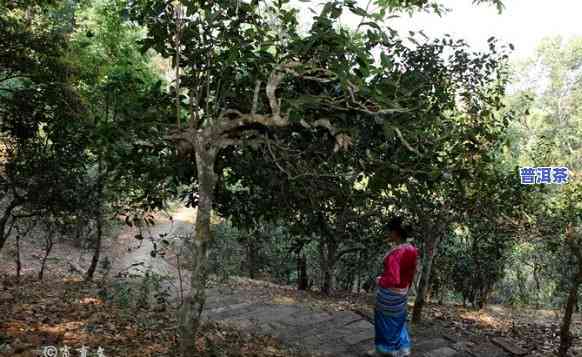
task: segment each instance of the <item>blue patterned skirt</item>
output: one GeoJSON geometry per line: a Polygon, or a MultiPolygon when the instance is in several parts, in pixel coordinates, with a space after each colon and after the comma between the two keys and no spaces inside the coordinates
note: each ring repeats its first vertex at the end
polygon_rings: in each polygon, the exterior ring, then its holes
{"type": "Polygon", "coordinates": [[[383,288],[379,288],[377,295],[375,311],[375,344],[376,350],[380,355],[391,356],[406,356],[410,354],[411,343],[406,324],[407,314],[407,295],[402,295],[383,288]]]}

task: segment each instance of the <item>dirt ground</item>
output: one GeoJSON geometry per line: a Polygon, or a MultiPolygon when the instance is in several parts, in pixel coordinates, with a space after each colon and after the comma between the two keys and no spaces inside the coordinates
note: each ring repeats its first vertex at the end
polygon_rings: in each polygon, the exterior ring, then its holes
{"type": "MultiPolygon", "coordinates": [[[[70,266],[87,268],[93,251],[65,241],[57,241],[48,260],[44,283],[36,279],[44,253],[42,232],[36,232],[20,242],[22,269],[22,280],[18,283],[15,279],[16,246],[13,237],[8,241],[0,254],[0,346],[11,346],[10,356],[30,356],[44,343],[63,342],[80,349],[80,342],[114,346],[112,355],[141,356],[169,356],[174,343],[173,336],[175,321],[173,306],[167,305],[161,308],[126,306],[103,295],[105,282],[110,283],[114,276],[137,259],[151,262],[152,241],[135,239],[139,229],[119,225],[112,230],[111,238],[104,239],[102,256],[112,262],[109,271],[99,270],[94,283],[82,283],[80,274],[70,266]]],[[[518,345],[531,352],[529,356],[550,356],[558,343],[558,332],[561,315],[559,311],[523,309],[492,305],[481,311],[466,309],[461,306],[428,304],[425,313],[425,323],[412,327],[412,333],[429,337],[446,336],[468,341],[481,341],[497,336],[509,337],[518,345]]],[[[291,304],[296,303],[309,304],[318,308],[337,311],[348,310],[370,316],[373,309],[373,295],[338,293],[328,298],[315,292],[300,292],[293,288],[241,278],[231,279],[228,284],[271,295],[273,300],[291,304]]],[[[234,351],[244,349],[257,356],[291,356],[295,352],[287,350],[274,340],[259,336],[246,336],[242,332],[224,325],[208,323],[199,343],[202,355],[213,356],[211,350],[231,351],[229,355],[238,355],[234,351]]],[[[157,227],[148,233],[152,235],[175,233],[186,234],[194,218],[191,212],[183,211],[171,219],[160,217],[157,227]]],[[[572,356],[582,356],[582,316],[576,314],[572,331],[578,336],[572,349],[572,356]]],[[[162,266],[175,275],[177,264],[176,256],[170,248],[162,266]]]]}

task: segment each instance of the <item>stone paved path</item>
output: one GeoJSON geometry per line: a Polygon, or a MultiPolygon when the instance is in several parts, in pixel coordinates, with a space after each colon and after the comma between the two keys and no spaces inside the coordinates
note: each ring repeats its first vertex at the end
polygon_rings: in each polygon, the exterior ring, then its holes
{"type": "MultiPolygon", "coordinates": [[[[226,321],[235,323],[247,331],[274,336],[286,344],[307,352],[314,352],[336,357],[353,356],[364,356],[367,351],[373,348],[374,330],[373,324],[360,315],[350,311],[327,312],[300,304],[277,304],[270,301],[259,301],[247,298],[248,290],[221,287],[208,290],[206,308],[202,315],[206,319],[217,321],[226,321]]],[[[438,336],[413,336],[413,356],[424,357],[505,357],[509,355],[496,346],[484,340],[478,344],[464,341],[456,342],[438,336]]]]}
{"type": "Polygon", "coordinates": [[[280,339],[285,344],[298,346],[300,350],[325,353],[331,356],[360,356],[372,347],[374,335],[372,324],[356,313],[345,311],[331,313],[323,311],[318,311],[300,304],[277,304],[265,301],[245,301],[246,294],[244,290],[225,288],[215,288],[208,291],[207,305],[202,317],[212,320],[235,322],[241,327],[249,331],[270,335],[280,339]]]}

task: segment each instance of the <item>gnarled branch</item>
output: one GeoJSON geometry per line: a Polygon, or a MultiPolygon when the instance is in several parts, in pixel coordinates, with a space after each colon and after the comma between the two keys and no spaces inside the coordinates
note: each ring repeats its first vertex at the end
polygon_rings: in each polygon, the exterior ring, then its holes
{"type": "Polygon", "coordinates": [[[398,137],[406,148],[410,151],[420,156],[423,156],[418,150],[411,146],[408,142],[404,137],[401,132],[397,127],[392,127],[392,128],[396,133],[398,137]]]}

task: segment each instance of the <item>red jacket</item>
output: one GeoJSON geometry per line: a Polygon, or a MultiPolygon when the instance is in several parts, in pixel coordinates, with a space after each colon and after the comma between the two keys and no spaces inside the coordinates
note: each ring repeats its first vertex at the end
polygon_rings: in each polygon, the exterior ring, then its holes
{"type": "Polygon", "coordinates": [[[412,283],[416,270],[418,253],[417,248],[410,244],[402,244],[387,253],[384,259],[384,271],[378,280],[378,285],[383,288],[395,288],[402,289],[409,288],[412,283]]]}

